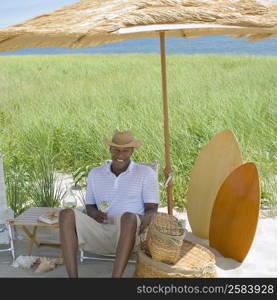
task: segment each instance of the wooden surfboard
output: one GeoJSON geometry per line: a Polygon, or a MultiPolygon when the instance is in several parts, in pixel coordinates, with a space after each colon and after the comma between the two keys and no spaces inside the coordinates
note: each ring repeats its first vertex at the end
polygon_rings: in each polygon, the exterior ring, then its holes
{"type": "Polygon", "coordinates": [[[246,163],[236,169],[229,175],[220,188],[215,201],[211,217],[209,236],[210,242],[210,246],[218,250],[223,256],[235,259],[236,260],[242,262],[246,256],[251,246],[256,230],[258,220],[260,203],[260,188],[258,172],[254,163],[246,163]]]}
{"type": "Polygon", "coordinates": [[[205,239],[209,239],[209,232],[210,218],[217,193],[221,185],[228,175],[235,169],[242,164],[242,159],[240,150],[235,135],[229,130],[224,130],[213,137],[202,149],[192,169],[187,195],[187,210],[188,218],[193,234],[205,239]]]}

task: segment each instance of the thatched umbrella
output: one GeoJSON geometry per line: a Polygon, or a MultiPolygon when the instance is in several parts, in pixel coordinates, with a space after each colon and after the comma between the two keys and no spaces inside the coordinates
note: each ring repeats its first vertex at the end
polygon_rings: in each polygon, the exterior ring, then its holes
{"type": "Polygon", "coordinates": [[[160,37],[163,97],[165,150],[166,164],[164,172],[168,182],[167,191],[168,213],[172,215],[173,203],[172,189],[173,185],[170,174],[172,173],[170,159],[169,134],[165,50],[165,36],[188,38],[215,35],[227,35],[240,38],[245,37],[250,41],[277,36],[277,3],[263,0],[201,0],[197,1],[185,0],[84,0],[72,5],[66,6],[51,13],[38,16],[23,23],[0,30],[0,51],[15,50],[15,49],[54,46],[76,48],[98,45],[130,39],[150,37],[160,37]]]}

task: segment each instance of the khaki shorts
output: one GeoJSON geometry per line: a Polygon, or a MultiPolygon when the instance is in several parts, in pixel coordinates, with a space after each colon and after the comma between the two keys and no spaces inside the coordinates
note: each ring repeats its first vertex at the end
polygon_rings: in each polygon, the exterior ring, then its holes
{"type": "MultiPolygon", "coordinates": [[[[92,218],[76,209],[74,209],[76,225],[76,229],[78,238],[79,248],[92,253],[102,255],[106,255],[115,254],[118,242],[120,235],[120,216],[113,217],[109,217],[106,223],[99,223],[92,218]]],[[[136,250],[136,246],[140,243],[140,238],[138,233],[141,222],[139,217],[140,216],[136,215],[137,219],[137,225],[136,238],[134,250],[136,250]]]]}

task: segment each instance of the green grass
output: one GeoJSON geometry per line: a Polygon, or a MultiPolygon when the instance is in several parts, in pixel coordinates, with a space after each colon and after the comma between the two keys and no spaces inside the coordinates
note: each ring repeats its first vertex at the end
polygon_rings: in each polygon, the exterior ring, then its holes
{"type": "MultiPolygon", "coordinates": [[[[162,98],[160,56],[154,55],[104,55],[22,56],[0,57],[0,151],[5,154],[5,164],[7,169],[19,164],[28,173],[37,165],[36,154],[47,152],[53,153],[57,169],[73,172],[82,167],[99,165],[109,157],[108,149],[103,142],[104,135],[111,136],[115,128],[122,130],[131,128],[137,138],[141,139],[144,145],[134,153],[135,161],[147,161],[158,160],[160,164],[160,181],[163,177],[164,158],[162,98]]],[[[243,161],[256,163],[260,174],[263,196],[270,205],[276,207],[276,149],[277,57],[239,56],[189,55],[167,56],[168,93],[171,142],[171,158],[174,171],[174,199],[176,207],[183,207],[190,173],[195,160],[201,149],[214,135],[225,129],[231,129],[237,137],[242,153],[243,161]]],[[[165,194],[162,190],[162,199],[165,204],[165,194]]]]}

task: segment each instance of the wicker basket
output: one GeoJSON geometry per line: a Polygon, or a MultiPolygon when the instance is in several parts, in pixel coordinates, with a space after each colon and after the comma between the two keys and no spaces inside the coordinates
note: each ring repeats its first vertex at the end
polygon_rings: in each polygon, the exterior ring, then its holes
{"type": "Polygon", "coordinates": [[[180,257],[180,253],[184,237],[184,230],[180,221],[175,217],[171,215],[164,213],[157,213],[152,219],[147,232],[146,243],[151,255],[152,259],[158,261],[174,264],[178,259],[180,257]]]}
{"type": "Polygon", "coordinates": [[[200,245],[184,240],[181,249],[179,260],[174,264],[167,264],[162,262],[156,261],[152,259],[148,250],[145,243],[142,244],[142,248],[137,252],[137,261],[136,268],[134,276],[141,278],[212,278],[216,277],[215,258],[214,254],[206,248],[200,245]]]}

